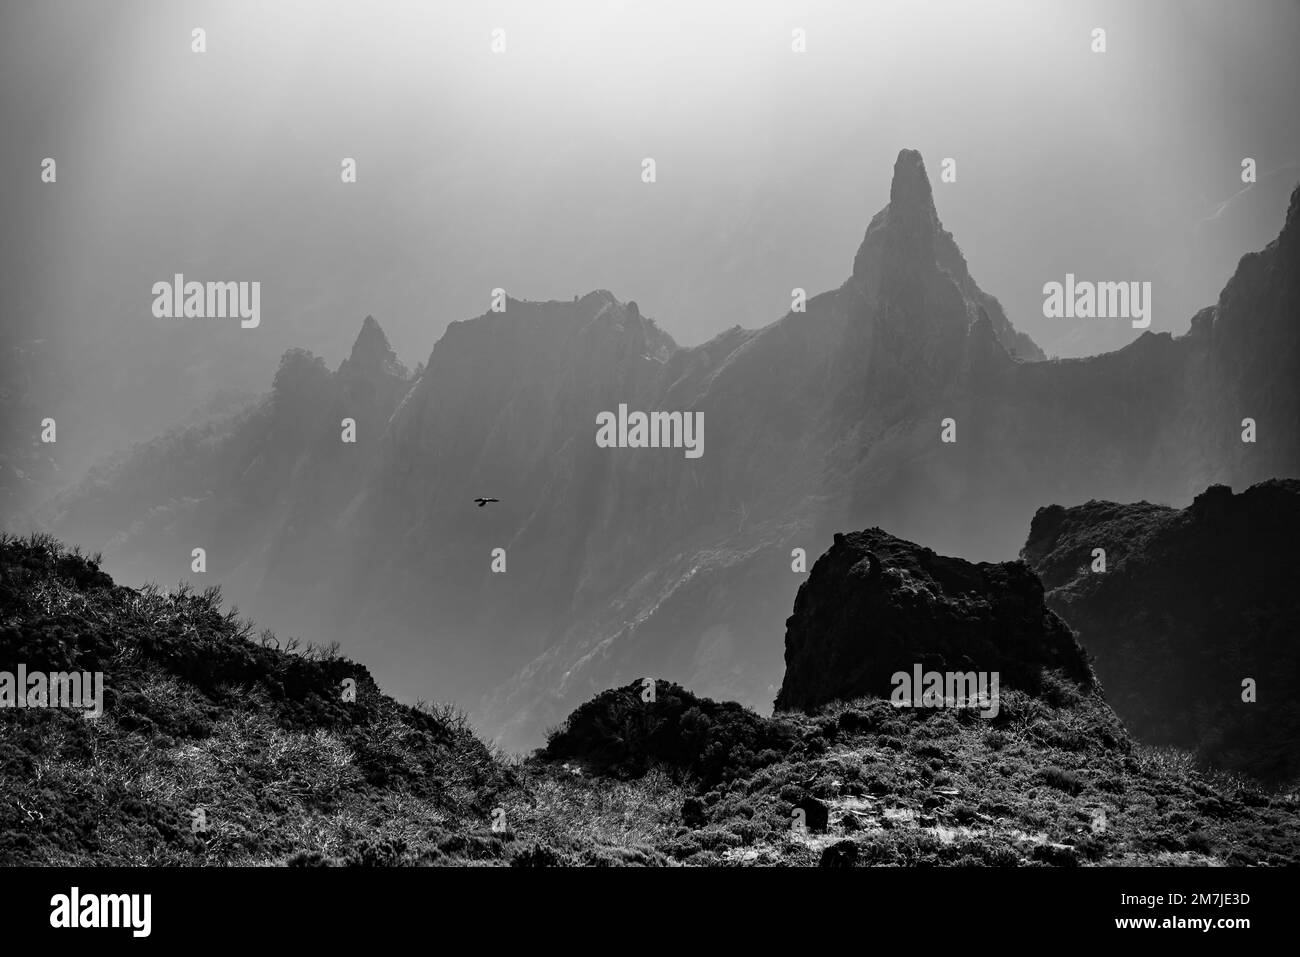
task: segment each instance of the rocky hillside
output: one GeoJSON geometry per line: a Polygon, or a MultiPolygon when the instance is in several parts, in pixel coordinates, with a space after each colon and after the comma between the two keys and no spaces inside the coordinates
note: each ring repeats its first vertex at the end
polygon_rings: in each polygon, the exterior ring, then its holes
{"type": "Polygon", "coordinates": [[[1289,694],[1300,680],[1300,650],[1295,639],[1300,627],[1300,561],[1295,548],[1300,535],[1300,481],[1263,482],[1235,495],[1227,486],[1211,486],[1183,510],[1148,503],[1124,504],[1095,501],[1071,508],[1051,506],[1036,512],[1023,555],[1047,587],[1046,603],[1073,626],[1091,655],[1110,702],[1137,739],[1195,750],[1206,762],[1287,783],[1300,777],[1300,709],[1289,694]],[[1254,700],[1245,700],[1247,679],[1255,682],[1254,700]]]}
{"type": "Polygon", "coordinates": [[[374,661],[377,676],[400,697],[459,696],[493,737],[518,750],[540,744],[543,731],[592,694],[650,672],[764,709],[781,683],[780,627],[805,576],[792,552],[821,553],[837,529],[881,526],[950,554],[986,559],[1012,557],[1037,504],[1102,499],[1186,502],[1204,486],[1300,475],[1298,436],[1300,192],[1276,243],[1245,258],[1217,304],[1202,311],[1183,338],[1147,334],[1119,352],[1079,360],[1047,362],[973,279],[952,236],[941,226],[921,156],[905,149],[895,163],[889,205],[872,217],[845,283],[758,330],[735,328],[698,347],[680,348],[633,304],[601,291],[567,302],[507,301],[505,310],[450,325],[417,379],[387,378],[353,448],[338,443],[339,418],[365,403],[301,353],[288,356],[273,397],[244,419],[147,448],[54,504],[46,517],[57,533],[105,550],[113,572],[133,582],[188,577],[191,548],[208,548],[208,573],[262,621],[339,641],[374,661]],[[703,456],[688,459],[680,449],[598,448],[595,418],[624,404],[633,410],[699,413],[705,422],[703,456]],[[1244,418],[1256,420],[1258,441],[1241,442],[1244,418]],[[506,573],[493,572],[492,552],[506,550],[506,573]],[[486,510],[472,506],[480,494],[502,500],[486,510]],[[955,442],[941,439],[948,418],[955,442]]]}
{"type": "MultiPolygon", "coordinates": [[[[1269,794],[1237,778],[1201,775],[1183,755],[1135,748],[1089,681],[1044,670],[1032,691],[1003,688],[997,715],[986,719],[970,708],[896,707],[877,696],[831,701],[821,707],[763,717],[733,702],[714,702],[661,679],[607,690],[576,710],[532,759],[508,759],[484,746],[452,708],[405,707],[380,692],[365,668],[330,651],[288,648],[221,609],[217,594],[117,587],[94,561],[45,539],[0,539],[0,674],[83,670],[104,674],[103,714],[96,718],[58,707],[0,708],[0,864],[267,865],[828,865],[1295,864],[1300,858],[1300,810],[1293,795],[1269,794]]],[[[858,588],[823,559],[812,572],[810,592],[858,588]]],[[[987,593],[994,604],[1013,599],[1014,585],[992,585],[987,593]]],[[[794,624],[795,645],[812,640],[794,624]]]]}
{"type": "Polygon", "coordinates": [[[0,863],[149,865],[282,862],[328,855],[364,863],[389,853],[403,835],[418,832],[428,841],[432,858],[442,838],[463,836],[512,782],[512,775],[452,712],[402,706],[380,693],[366,669],[328,650],[284,648],[270,632],[255,637],[249,624],[221,608],[220,592],[133,590],[115,585],[95,561],[45,539],[6,539],[0,540],[0,673],[98,672],[103,675],[102,715],[95,719],[72,709],[37,707],[0,709],[0,771],[5,799],[0,802],[0,863]],[[343,696],[346,681],[356,690],[352,701],[343,696]]]}

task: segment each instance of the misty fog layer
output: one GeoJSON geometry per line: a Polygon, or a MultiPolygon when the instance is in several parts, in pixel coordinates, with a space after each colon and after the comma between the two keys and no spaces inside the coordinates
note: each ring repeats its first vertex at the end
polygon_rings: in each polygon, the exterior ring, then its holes
{"type": "MultiPolygon", "coordinates": [[[[522,299],[561,299],[603,288],[636,302],[682,345],[698,344],[731,326],[762,327],[788,309],[791,289],[824,290],[840,283],[866,220],[886,199],[885,169],[901,146],[917,147],[934,171],[945,156],[957,160],[957,182],[938,183],[946,226],[960,236],[973,273],[1049,355],[1090,355],[1133,339],[1127,326],[1044,320],[1041,286],[1066,275],[1152,281],[1155,330],[1185,331],[1195,310],[1212,302],[1241,254],[1275,236],[1300,154],[1300,133],[1290,101],[1300,77],[1293,50],[1300,10],[1288,3],[579,3],[51,3],[7,6],[3,15],[3,316],[6,348],[20,354],[32,410],[60,418],[68,438],[54,454],[65,482],[98,457],[202,409],[217,391],[262,391],[285,348],[303,345],[337,364],[365,314],[376,315],[408,365],[423,360],[449,322],[480,314],[497,286],[522,299]],[[176,273],[264,282],[266,319],[256,332],[153,320],[149,285],[176,273]],[[1243,156],[1258,160],[1260,182],[1245,191],[1236,173],[1243,156]],[[42,157],[59,160],[57,189],[38,179],[42,157]],[[358,160],[357,184],[340,188],[341,158],[358,160]],[[659,164],[653,190],[639,180],[643,157],[659,164]],[[208,53],[189,51],[193,27],[207,29],[208,53]],[[806,29],[807,54],[791,55],[791,29],[806,29]],[[1107,53],[1090,52],[1089,32],[1107,28],[1107,53]],[[506,30],[506,53],[489,50],[494,28],[506,30]]],[[[30,431],[8,422],[6,443],[30,431]]]]}

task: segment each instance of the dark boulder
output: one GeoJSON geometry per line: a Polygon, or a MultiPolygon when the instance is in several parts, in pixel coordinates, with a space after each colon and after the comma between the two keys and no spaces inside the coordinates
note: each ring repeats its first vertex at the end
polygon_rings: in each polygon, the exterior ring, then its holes
{"type": "Polygon", "coordinates": [[[1069,627],[1045,606],[1043,586],[1024,562],[977,563],[946,557],[875,528],[858,533],[835,535],[831,549],[818,559],[797,595],[793,614],[787,621],[784,680],[776,702],[777,710],[814,709],[829,701],[867,696],[889,697],[892,674],[912,671],[919,664],[925,671],[998,672],[1001,686],[1037,692],[1044,670],[1058,671],[1088,690],[1095,686],[1095,678],[1069,627]]]}

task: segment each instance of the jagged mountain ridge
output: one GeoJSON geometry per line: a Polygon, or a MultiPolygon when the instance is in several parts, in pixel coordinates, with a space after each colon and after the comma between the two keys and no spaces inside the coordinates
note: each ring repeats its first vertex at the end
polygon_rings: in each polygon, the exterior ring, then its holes
{"type": "MultiPolygon", "coordinates": [[[[680,348],[635,306],[598,291],[569,303],[509,300],[506,311],[450,325],[418,379],[373,418],[342,480],[332,436],[340,410],[309,394],[295,406],[322,438],[309,455],[252,494],[246,471],[208,486],[216,501],[275,500],[281,519],[254,523],[223,512],[224,543],[211,552],[210,572],[261,619],[310,629],[393,662],[381,677],[405,697],[488,695],[475,717],[514,747],[536,744],[541,730],[592,693],[643,674],[661,674],[709,693],[763,707],[777,690],[781,625],[803,576],[791,571],[791,548],[819,553],[836,528],[882,525],[950,554],[994,558],[1014,555],[1036,504],[1098,497],[1185,500],[1207,484],[1297,474],[1296,343],[1296,198],[1279,241],[1244,261],[1217,306],[1202,312],[1184,338],[1147,334],[1120,352],[1067,362],[1024,361],[1042,356],[970,277],[958,248],[940,224],[920,155],[903,150],[895,166],[890,205],[872,219],[845,284],[761,330],[733,329],[698,347],[680,348]],[[706,420],[704,457],[688,461],[679,450],[609,450],[595,447],[595,416],[622,403],[632,409],[700,411],[706,420]],[[1265,440],[1243,449],[1238,424],[1247,413],[1259,419],[1265,440]],[[507,574],[489,572],[490,549],[507,549],[507,574]],[[939,442],[941,418],[957,419],[957,444],[939,442]],[[503,499],[487,511],[467,506],[480,493],[503,499]],[[302,489],[292,479],[302,474],[319,476],[302,489]]],[[[172,535],[168,580],[187,569],[188,540],[212,537],[199,521],[172,535]]],[[[82,505],[76,495],[63,502],[59,532],[93,544],[78,524],[82,505]]],[[[284,436],[298,426],[284,401],[262,430],[284,436]]],[[[143,535],[122,552],[145,555],[143,535]]]]}

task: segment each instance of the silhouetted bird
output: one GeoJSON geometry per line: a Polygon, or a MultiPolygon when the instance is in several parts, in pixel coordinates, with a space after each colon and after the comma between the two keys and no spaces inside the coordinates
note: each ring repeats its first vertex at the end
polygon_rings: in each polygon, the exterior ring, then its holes
{"type": "Polygon", "coordinates": [[[499,502],[499,499],[495,498],[487,498],[479,497],[474,500],[480,508],[485,506],[488,502],[499,502]]]}

